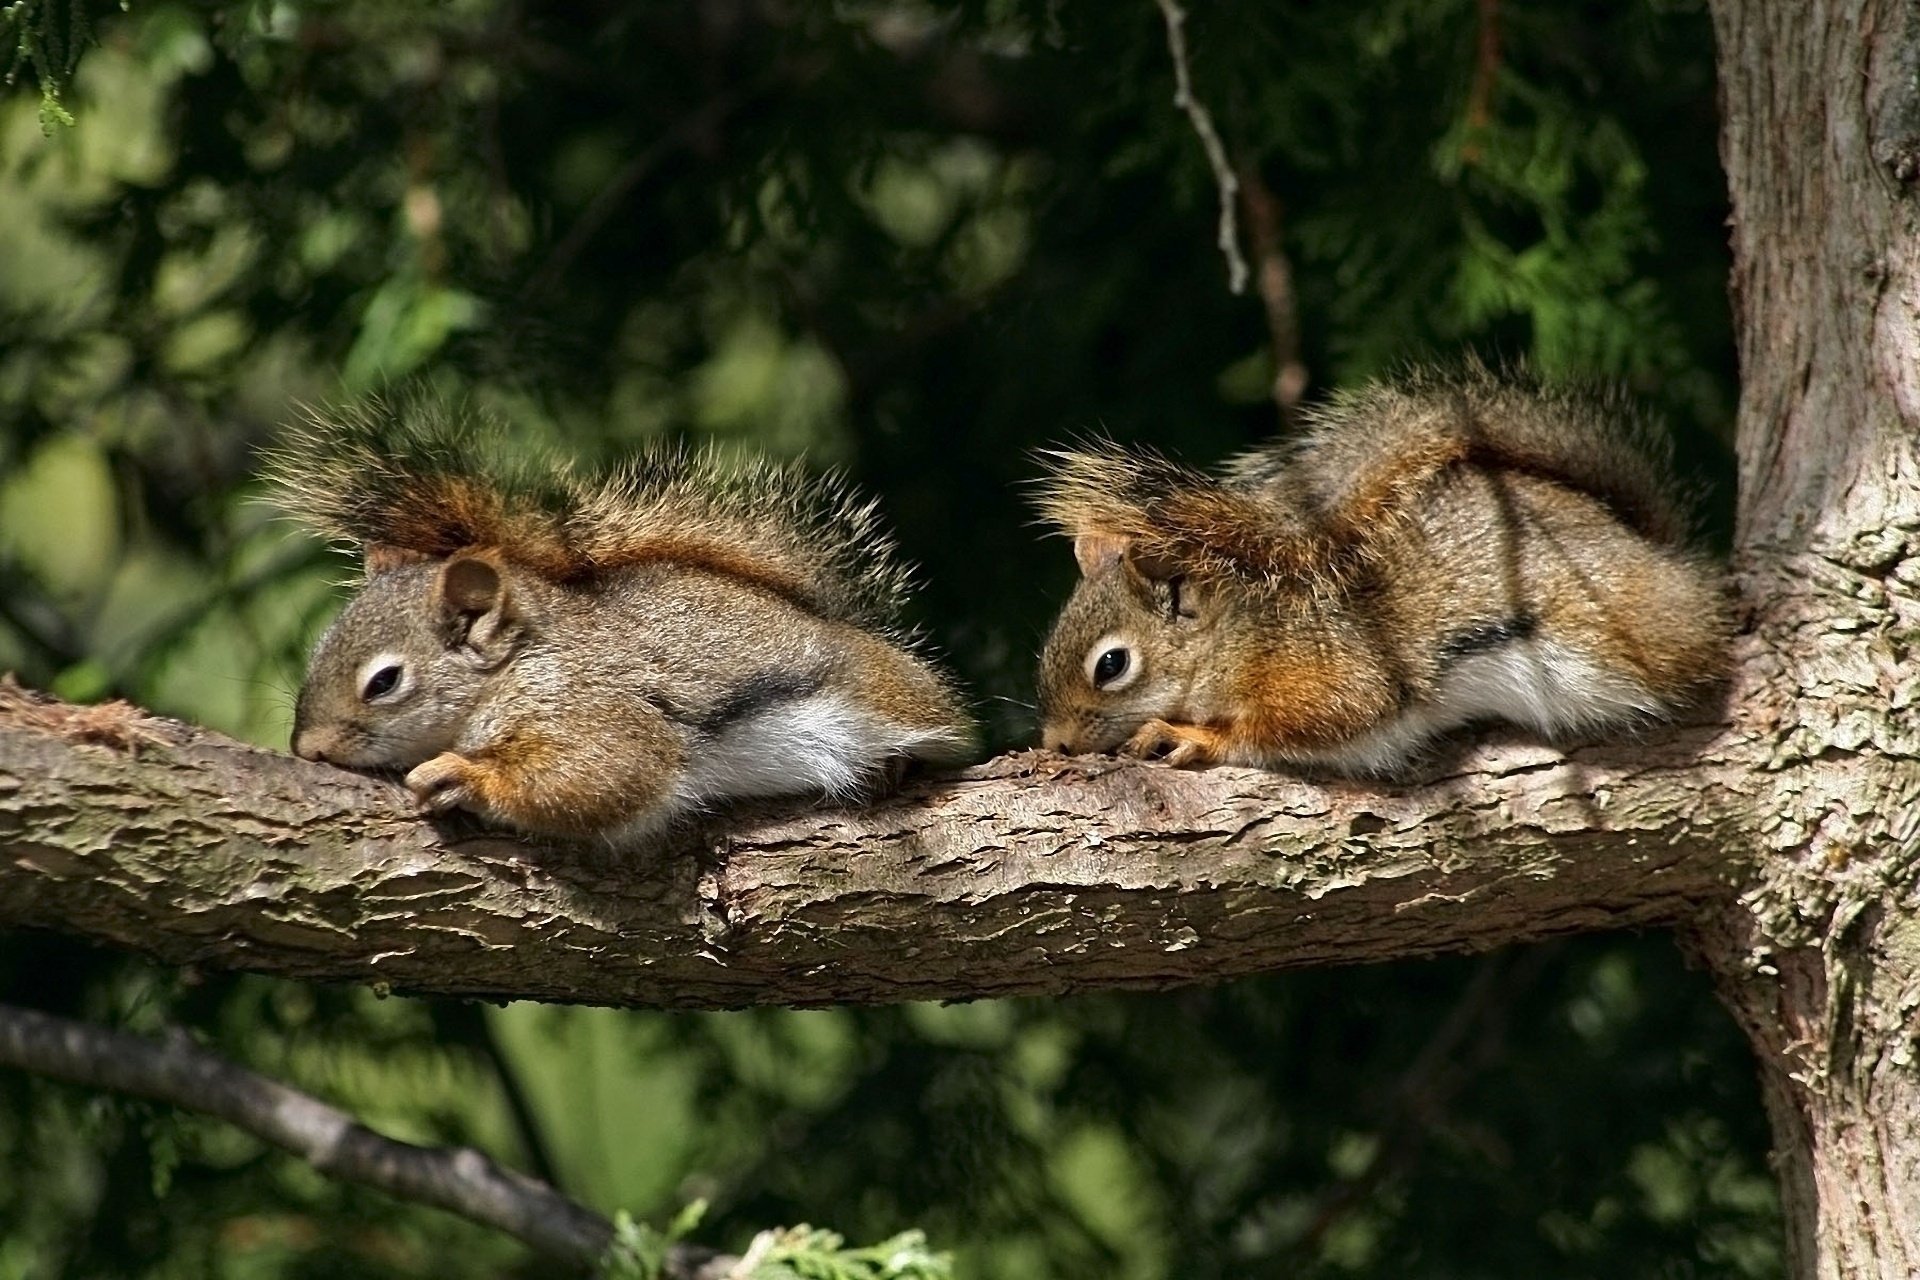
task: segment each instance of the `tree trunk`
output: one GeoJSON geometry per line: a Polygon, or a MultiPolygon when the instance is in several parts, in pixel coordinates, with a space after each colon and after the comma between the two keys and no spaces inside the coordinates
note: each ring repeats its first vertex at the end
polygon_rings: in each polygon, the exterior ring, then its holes
{"type": "Polygon", "coordinates": [[[1735,226],[1733,295],[1741,361],[1739,570],[1766,670],[1741,716],[1775,772],[1753,884],[1703,923],[1694,941],[1757,1049],[1776,1143],[1795,1277],[1920,1276],[1920,1079],[1914,1050],[1920,1001],[1920,923],[1913,883],[1920,852],[1920,729],[1912,712],[1920,556],[1920,257],[1914,185],[1920,161],[1920,10],[1909,0],[1715,0],[1727,171],[1735,226]],[[1870,764],[1844,783],[1820,764],[1844,755],[1870,764]]]}

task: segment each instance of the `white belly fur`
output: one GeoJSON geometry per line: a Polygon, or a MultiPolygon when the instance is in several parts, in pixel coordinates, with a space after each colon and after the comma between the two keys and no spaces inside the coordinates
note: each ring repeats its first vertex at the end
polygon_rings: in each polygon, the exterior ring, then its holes
{"type": "Polygon", "coordinates": [[[1606,669],[1579,651],[1549,640],[1528,639],[1460,659],[1449,668],[1431,697],[1412,704],[1389,722],[1332,748],[1286,754],[1289,762],[1324,765],[1355,774],[1391,773],[1412,759],[1432,738],[1472,723],[1496,720],[1520,724],[1551,740],[1565,735],[1624,725],[1659,715],[1664,706],[1643,684],[1606,669]]]}

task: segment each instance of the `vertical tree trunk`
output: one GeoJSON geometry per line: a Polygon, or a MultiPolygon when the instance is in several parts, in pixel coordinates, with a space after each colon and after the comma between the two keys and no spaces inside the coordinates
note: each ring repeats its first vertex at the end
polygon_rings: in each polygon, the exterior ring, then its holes
{"type": "Polygon", "coordinates": [[[1784,1193],[1794,1277],[1920,1276],[1920,900],[1914,889],[1920,826],[1920,730],[1912,706],[1920,687],[1913,650],[1920,635],[1920,249],[1915,182],[1920,163],[1920,7],[1908,0],[1714,0],[1735,255],[1733,294],[1742,370],[1737,568],[1752,617],[1758,679],[1740,693],[1739,725],[1770,753],[1784,800],[1761,824],[1768,835],[1758,880],[1696,940],[1759,1053],[1784,1193]],[[1834,753],[1859,755],[1858,788],[1792,784],[1797,766],[1834,753]]]}

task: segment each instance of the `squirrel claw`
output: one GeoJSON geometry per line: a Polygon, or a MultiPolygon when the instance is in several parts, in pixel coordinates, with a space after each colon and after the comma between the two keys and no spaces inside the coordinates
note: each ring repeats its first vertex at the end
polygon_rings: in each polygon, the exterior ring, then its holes
{"type": "Polygon", "coordinates": [[[1149,720],[1121,748],[1123,754],[1141,759],[1160,759],[1178,768],[1198,768],[1220,763],[1219,737],[1215,731],[1196,725],[1176,724],[1161,720],[1149,720]]]}
{"type": "Polygon", "coordinates": [[[444,813],[469,804],[473,797],[467,781],[472,764],[464,757],[454,752],[445,752],[417,766],[406,775],[405,783],[421,811],[429,813],[444,813]]]}

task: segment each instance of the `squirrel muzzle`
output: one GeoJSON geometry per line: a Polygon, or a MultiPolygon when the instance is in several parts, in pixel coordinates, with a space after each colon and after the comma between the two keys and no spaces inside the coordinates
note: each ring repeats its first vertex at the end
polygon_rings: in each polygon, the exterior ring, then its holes
{"type": "Polygon", "coordinates": [[[296,727],[292,740],[293,753],[303,759],[328,763],[339,763],[340,744],[337,735],[326,726],[296,727]]]}

